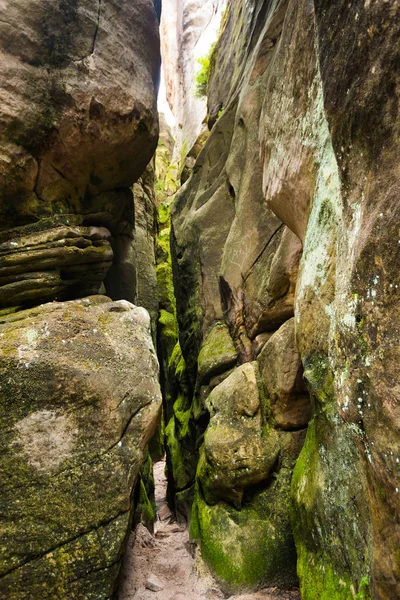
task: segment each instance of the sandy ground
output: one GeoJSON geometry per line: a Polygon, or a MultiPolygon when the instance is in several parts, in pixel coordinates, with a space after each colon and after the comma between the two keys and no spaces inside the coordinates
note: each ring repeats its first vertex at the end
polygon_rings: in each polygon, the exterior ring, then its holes
{"type": "MultiPolygon", "coordinates": [[[[141,524],[130,538],[121,579],[119,600],[221,600],[227,598],[206,570],[200,559],[192,556],[188,533],[185,528],[176,523],[166,503],[166,481],[164,473],[164,461],[153,466],[156,486],[156,502],[158,519],[155,525],[154,537],[141,524]]],[[[286,592],[273,588],[255,593],[236,596],[229,596],[230,600],[300,600],[298,591],[286,592]]]]}

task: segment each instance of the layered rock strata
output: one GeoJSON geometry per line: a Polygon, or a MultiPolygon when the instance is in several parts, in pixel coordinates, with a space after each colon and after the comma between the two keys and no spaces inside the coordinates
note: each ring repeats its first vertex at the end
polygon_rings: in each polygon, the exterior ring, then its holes
{"type": "Polygon", "coordinates": [[[0,358],[2,377],[0,409],[3,525],[1,529],[0,598],[91,598],[95,600],[115,597],[119,568],[135,507],[149,503],[150,489],[138,478],[147,444],[157,426],[161,406],[157,361],[150,332],[150,319],[146,310],[130,303],[145,305],[151,314],[153,339],[158,308],[155,266],[155,218],[154,169],[150,162],[158,140],[157,92],[160,61],[159,34],[160,2],[143,0],[139,3],[65,0],[59,2],[18,0],[0,5],[0,313],[1,317],[0,358]]]}

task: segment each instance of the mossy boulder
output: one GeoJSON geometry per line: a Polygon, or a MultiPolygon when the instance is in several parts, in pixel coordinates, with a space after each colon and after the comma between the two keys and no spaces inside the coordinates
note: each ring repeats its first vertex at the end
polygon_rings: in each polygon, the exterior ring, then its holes
{"type": "Polygon", "coordinates": [[[284,433],[285,440],[280,440],[285,451],[272,478],[266,480],[262,485],[251,487],[245,493],[240,511],[229,503],[221,501],[212,505],[207,504],[203,494],[201,482],[197,484],[192,511],[190,530],[191,537],[198,541],[204,559],[228,593],[254,589],[263,585],[285,587],[291,587],[297,585],[296,564],[296,554],[290,521],[291,506],[290,485],[293,463],[303,439],[301,434],[284,433]],[[296,439],[290,439],[293,434],[296,439]]]}
{"type": "Polygon", "coordinates": [[[124,301],[113,302],[104,296],[95,296],[76,301],[49,304],[1,317],[0,370],[2,381],[0,409],[1,444],[0,473],[5,484],[1,491],[1,503],[5,511],[0,538],[2,553],[0,572],[0,595],[15,600],[24,596],[35,598],[112,598],[132,518],[132,493],[141,468],[145,448],[157,425],[161,404],[157,362],[150,332],[150,319],[147,312],[124,301]]]}
{"type": "Polygon", "coordinates": [[[245,489],[267,479],[279,455],[279,444],[278,433],[264,423],[257,378],[257,363],[248,363],[239,367],[212,391],[206,403],[211,416],[210,422],[205,433],[203,453],[198,466],[197,477],[201,484],[204,495],[208,503],[216,503],[220,498],[231,502],[240,509],[245,489]]]}
{"type": "Polygon", "coordinates": [[[208,381],[211,377],[227,370],[236,363],[238,356],[238,352],[230,335],[228,327],[224,324],[218,322],[211,330],[207,336],[201,348],[198,358],[198,375],[200,381],[208,381]]]}

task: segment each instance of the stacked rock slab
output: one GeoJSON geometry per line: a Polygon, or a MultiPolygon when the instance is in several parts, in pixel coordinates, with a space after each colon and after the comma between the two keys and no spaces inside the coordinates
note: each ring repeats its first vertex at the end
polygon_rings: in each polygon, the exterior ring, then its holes
{"type": "MultiPolygon", "coordinates": [[[[296,584],[296,555],[290,520],[290,482],[294,464],[303,443],[310,414],[309,397],[302,380],[302,366],[295,342],[294,303],[301,242],[267,207],[263,195],[259,135],[261,113],[269,67],[274,58],[283,26],[286,4],[274,3],[268,11],[263,3],[231,2],[225,20],[225,26],[215,52],[209,90],[210,97],[219,97],[212,122],[217,120],[194,166],[192,175],[180,191],[172,209],[173,263],[181,346],[191,384],[189,406],[185,405],[186,427],[180,430],[174,446],[170,442],[170,454],[186,477],[176,481],[176,489],[194,496],[191,518],[191,533],[200,543],[204,558],[227,589],[252,588],[262,584],[289,587],[296,584]],[[235,63],[227,68],[228,57],[235,63]],[[227,80],[233,88],[226,90],[227,80]],[[235,77],[229,74],[231,66],[235,77]]],[[[175,413],[175,427],[180,415],[175,413]]]]}
{"type": "MultiPolygon", "coordinates": [[[[198,359],[212,329],[221,321],[228,327],[241,363],[258,363],[258,375],[265,394],[266,410],[260,392],[260,410],[276,432],[304,426],[309,415],[298,352],[313,405],[305,443],[294,470],[288,504],[297,551],[297,567],[303,598],[321,600],[360,598],[390,599],[399,596],[399,482],[398,337],[399,309],[397,284],[399,207],[398,124],[399,83],[398,79],[400,10],[399,3],[300,1],[272,1],[230,2],[225,26],[213,57],[215,68],[209,86],[210,137],[174,207],[173,222],[177,299],[181,344],[195,388],[192,419],[206,429],[198,467],[193,535],[200,539],[206,559],[220,576],[232,583],[245,552],[254,552],[242,526],[243,510],[235,513],[245,479],[236,486],[221,473],[228,450],[223,444],[223,434],[239,442],[249,429],[249,414],[238,417],[238,400],[218,410],[237,368],[222,383],[212,376],[199,382],[198,359]],[[225,559],[223,544],[238,553],[224,572],[217,571],[225,559]],[[231,432],[231,425],[243,420],[243,432],[231,432]]],[[[260,515],[254,509],[247,526],[254,529],[260,515]]],[[[274,523],[273,511],[264,507],[264,522],[274,523]]],[[[192,449],[199,450],[203,437],[197,436],[192,449]]],[[[241,387],[232,381],[232,396],[241,387]]],[[[254,495],[248,505],[254,508],[254,495]]]]}
{"type": "Polygon", "coordinates": [[[18,0],[0,5],[0,353],[1,503],[2,509],[0,577],[0,598],[23,598],[108,599],[115,596],[117,578],[139,488],[137,482],[147,444],[157,425],[161,404],[158,373],[147,308],[155,322],[157,307],[154,243],[155,231],[153,171],[150,163],[159,137],[156,98],[160,64],[159,35],[160,2],[151,0],[140,1],[18,0]],[[97,294],[106,291],[115,301],[97,294]]]}
{"type": "Polygon", "coordinates": [[[44,301],[59,294],[59,298],[82,296],[100,286],[111,260],[110,237],[133,236],[134,211],[130,187],[141,175],[154,152],[158,134],[156,95],[159,65],[159,45],[158,20],[152,0],[139,3],[63,0],[59,2],[18,0],[2,9],[0,23],[1,68],[0,73],[0,226],[2,230],[26,227],[1,237],[10,245],[1,252],[1,291],[9,306],[17,290],[15,301],[44,301]],[[99,226],[108,229],[97,243],[84,231],[68,232],[64,228],[99,226]],[[20,260],[14,253],[21,250],[21,240],[24,247],[29,246],[33,254],[20,260]],[[15,270],[3,269],[16,263],[35,263],[25,272],[21,266],[15,270]],[[57,230],[47,236],[31,237],[37,231],[44,232],[52,229],[57,230]],[[93,279],[91,289],[87,281],[93,279]],[[63,235],[57,229],[64,227],[63,235]]]}

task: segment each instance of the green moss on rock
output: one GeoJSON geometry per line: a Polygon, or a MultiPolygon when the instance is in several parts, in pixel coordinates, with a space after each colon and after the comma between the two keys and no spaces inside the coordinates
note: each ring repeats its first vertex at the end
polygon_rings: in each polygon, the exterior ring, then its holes
{"type": "Polygon", "coordinates": [[[348,432],[343,433],[341,425],[337,425],[331,421],[328,413],[322,412],[310,422],[305,443],[295,466],[291,485],[293,502],[292,523],[298,557],[298,569],[302,598],[306,600],[349,600],[354,598],[357,592],[366,593],[365,574],[369,569],[369,558],[365,550],[365,541],[369,535],[364,526],[365,521],[361,511],[367,509],[364,501],[366,490],[359,459],[348,437],[348,432]],[[352,481],[353,497],[349,499],[347,491],[348,481],[352,481]],[[343,547],[351,558],[351,563],[344,559],[343,547]],[[329,502],[326,501],[325,489],[330,489],[329,502]]]}
{"type": "Polygon", "coordinates": [[[199,485],[197,485],[190,526],[190,534],[193,539],[199,542],[204,559],[227,592],[231,593],[236,591],[253,589],[266,583],[270,585],[291,586],[297,584],[296,569],[296,556],[288,518],[290,498],[289,491],[290,469],[283,469],[277,477],[272,486],[249,497],[240,511],[223,502],[210,507],[205,501],[199,485]]]}
{"type": "Polygon", "coordinates": [[[206,380],[217,374],[227,370],[236,363],[238,356],[238,352],[230,335],[228,327],[225,324],[217,323],[208,335],[201,348],[198,358],[198,372],[200,380],[206,380]]]}

